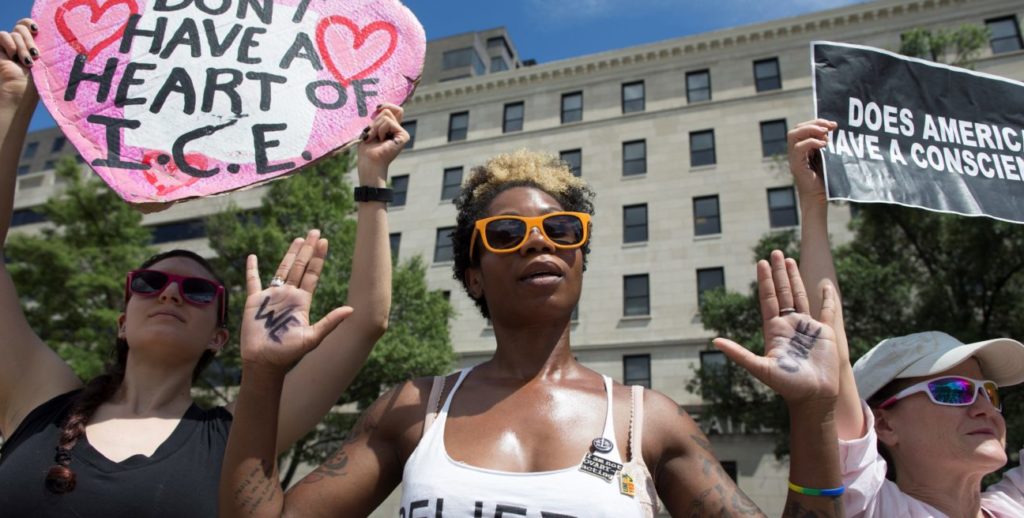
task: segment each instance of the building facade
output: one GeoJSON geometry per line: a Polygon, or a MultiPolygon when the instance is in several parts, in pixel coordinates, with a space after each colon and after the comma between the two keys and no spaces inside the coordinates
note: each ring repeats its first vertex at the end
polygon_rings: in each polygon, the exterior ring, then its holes
{"type": "MultiPolygon", "coordinates": [[[[1024,6],[1014,0],[883,0],[559,61],[524,66],[504,28],[468,33],[430,42],[422,83],[406,106],[406,126],[415,137],[390,170],[396,198],[389,212],[393,246],[400,261],[419,254],[427,260],[430,286],[448,292],[457,315],[449,327],[461,367],[485,360],[494,350],[493,331],[452,276],[448,233],[456,218],[452,200],[464,176],[491,156],[525,147],[560,155],[597,193],[590,260],[572,332],[573,351],[584,364],[627,384],[641,384],[665,393],[697,417],[703,400],[685,388],[702,362],[724,361],[711,348],[697,308],[702,293],[720,287],[745,293],[755,277],[752,247],[766,233],[796,228],[801,220],[785,160],[786,130],[813,116],[809,41],[840,41],[896,50],[902,34],[912,28],[949,29],[968,23],[988,26],[992,38],[975,65],[976,70],[1024,81],[1024,55],[1019,28],[1024,6]]],[[[786,494],[787,463],[775,460],[773,436],[734,429],[729,423],[703,422],[721,461],[743,490],[770,515],[780,514],[786,494]]],[[[19,172],[15,220],[26,231],[43,224],[30,210],[59,189],[47,161],[69,149],[56,129],[31,134],[19,172]]],[[[200,218],[223,208],[231,199],[243,207],[258,206],[261,188],[221,197],[195,201],[144,218],[156,231],[158,241],[208,251],[200,218]]],[[[837,241],[849,239],[849,209],[834,207],[830,230],[837,241]]],[[[376,515],[397,515],[397,501],[393,495],[376,515]]]]}

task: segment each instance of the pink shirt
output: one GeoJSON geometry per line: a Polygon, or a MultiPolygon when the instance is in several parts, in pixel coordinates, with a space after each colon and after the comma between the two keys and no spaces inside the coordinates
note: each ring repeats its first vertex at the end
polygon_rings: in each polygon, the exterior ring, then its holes
{"type": "MultiPolygon", "coordinates": [[[[862,402],[866,421],[867,432],[864,437],[848,441],[840,440],[840,458],[842,465],[843,481],[847,488],[843,498],[847,518],[869,517],[886,518],[892,517],[911,518],[947,518],[946,514],[919,500],[902,492],[896,484],[886,478],[887,464],[877,450],[873,415],[866,404],[862,402]]],[[[1000,482],[991,486],[981,494],[981,508],[991,516],[998,518],[1024,518],[1024,471],[1019,467],[1006,472],[1000,482]]]]}

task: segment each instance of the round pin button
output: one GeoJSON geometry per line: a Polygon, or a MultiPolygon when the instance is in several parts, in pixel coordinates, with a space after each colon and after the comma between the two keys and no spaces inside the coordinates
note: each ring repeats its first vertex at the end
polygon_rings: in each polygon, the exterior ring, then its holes
{"type": "Polygon", "coordinates": [[[593,440],[592,443],[594,450],[600,453],[607,453],[611,452],[614,446],[610,440],[603,437],[600,437],[593,440]]]}

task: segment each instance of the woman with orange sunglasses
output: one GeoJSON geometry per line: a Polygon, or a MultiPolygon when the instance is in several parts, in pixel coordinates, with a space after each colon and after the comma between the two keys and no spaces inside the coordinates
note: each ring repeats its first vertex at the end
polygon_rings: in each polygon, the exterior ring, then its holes
{"type": "MultiPolygon", "coordinates": [[[[580,298],[589,245],[592,191],[553,156],[521,151],[495,157],[473,171],[455,201],[458,212],[453,238],[455,275],[495,330],[496,350],[490,360],[449,376],[408,381],[384,394],[363,414],[338,453],[284,495],[276,481],[275,428],[284,370],[303,353],[246,361],[238,407],[221,481],[221,516],[367,516],[402,482],[401,516],[647,517],[655,515],[659,497],[673,516],[764,516],[720,467],[705,436],[680,406],[659,392],[619,384],[577,362],[570,347],[570,318],[580,298]]],[[[833,488],[838,485],[834,430],[820,410],[830,409],[839,385],[828,385],[835,377],[790,373],[786,368],[809,363],[797,354],[793,366],[779,361],[792,343],[774,346],[779,358],[756,361],[785,394],[795,385],[809,385],[818,396],[793,402],[794,415],[818,424],[798,430],[794,435],[812,455],[794,458],[794,481],[806,487],[833,488]]],[[[808,343],[818,354],[835,354],[829,327],[809,319],[804,301],[784,301],[800,310],[785,312],[766,303],[766,337],[789,339],[800,322],[818,331],[808,343]]],[[[803,516],[811,509],[833,517],[839,498],[791,492],[786,515],[803,516]]],[[[794,265],[775,277],[764,262],[758,272],[767,299],[782,300],[790,283],[800,283],[794,265]]]]}
{"type": "MultiPolygon", "coordinates": [[[[123,313],[106,328],[116,353],[106,373],[85,383],[29,326],[5,264],[0,265],[0,433],[5,441],[0,452],[0,516],[215,517],[220,467],[236,403],[204,410],[195,404],[190,391],[194,380],[228,339],[227,289],[202,256],[179,250],[157,255],[126,276],[123,313]]],[[[261,285],[254,255],[249,258],[241,343],[247,357],[273,357],[277,347],[318,348],[290,367],[279,401],[284,406],[272,450],[280,453],[312,429],[334,405],[386,328],[390,305],[391,272],[385,205],[378,202],[360,203],[348,302],[358,310],[348,319],[350,309],[338,308],[318,323],[309,322],[311,297],[320,275],[329,243],[315,231],[293,242],[266,289],[261,285]]],[[[28,70],[40,53],[32,40],[39,28],[26,18],[10,32],[0,32],[0,237],[5,237],[12,218],[17,167],[29,123],[39,97],[28,70]]],[[[359,179],[364,186],[385,187],[387,168],[409,138],[400,125],[402,109],[389,105],[380,110],[359,149],[359,179]]]]}

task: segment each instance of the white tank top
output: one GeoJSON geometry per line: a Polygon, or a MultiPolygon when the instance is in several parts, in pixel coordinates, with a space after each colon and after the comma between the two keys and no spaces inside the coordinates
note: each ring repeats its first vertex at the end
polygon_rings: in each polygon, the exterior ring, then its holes
{"type": "Polygon", "coordinates": [[[632,459],[624,463],[615,436],[613,426],[612,381],[604,375],[607,398],[607,413],[602,437],[610,442],[610,451],[603,453],[593,450],[580,453],[581,462],[563,469],[540,472],[509,472],[475,467],[452,459],[445,450],[444,435],[448,413],[454,395],[471,369],[461,372],[439,413],[433,420],[444,378],[436,377],[428,403],[423,436],[404,466],[402,502],[398,518],[490,518],[494,517],[565,518],[589,517],[642,518],[653,517],[656,512],[653,483],[640,451],[643,394],[642,387],[633,387],[633,412],[630,429],[632,459]],[[584,462],[589,472],[580,470],[584,462]]]}

